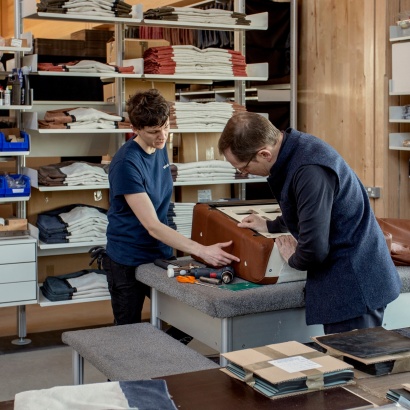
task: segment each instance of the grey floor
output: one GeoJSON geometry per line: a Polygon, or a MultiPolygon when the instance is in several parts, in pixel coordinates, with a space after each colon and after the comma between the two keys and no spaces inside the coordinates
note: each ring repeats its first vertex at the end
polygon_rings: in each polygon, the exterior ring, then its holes
{"type": "MultiPolygon", "coordinates": [[[[0,354],[0,409],[13,408],[6,406],[6,402],[14,400],[15,394],[23,391],[44,389],[56,386],[69,385],[73,385],[72,366],[72,351],[70,347],[63,345],[46,348],[42,347],[37,349],[27,344],[28,347],[20,346],[17,351],[12,349],[4,354],[0,354]]],[[[107,378],[91,365],[85,361],[85,367],[84,371],[85,383],[91,383],[106,382],[107,378]]],[[[208,356],[217,353],[194,339],[188,346],[208,356]]]]}
{"type": "MultiPolygon", "coordinates": [[[[0,382],[0,402],[14,400],[15,394],[24,391],[42,389],[63,385],[73,385],[72,368],[72,359],[71,348],[67,346],[65,347],[56,347],[25,352],[12,353],[0,355],[0,367],[1,371],[0,382]]],[[[85,363],[85,382],[89,383],[104,382],[108,380],[96,369],[87,363],[85,363]]]]}

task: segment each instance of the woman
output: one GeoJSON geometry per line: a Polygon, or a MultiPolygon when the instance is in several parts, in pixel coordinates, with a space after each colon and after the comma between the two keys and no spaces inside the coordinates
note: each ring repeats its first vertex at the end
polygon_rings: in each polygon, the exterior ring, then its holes
{"type": "Polygon", "coordinates": [[[108,212],[107,244],[106,253],[103,259],[103,267],[106,272],[115,321],[117,325],[136,323],[141,322],[141,313],[145,297],[149,295],[150,288],[135,279],[135,268],[144,263],[151,263],[158,258],[164,259],[172,256],[173,248],[202,258],[208,265],[219,266],[227,265],[234,261],[240,261],[237,257],[224,251],[223,248],[229,246],[232,242],[220,243],[209,246],[204,246],[185,237],[174,230],[167,225],[167,215],[173,187],[167,152],[165,148],[169,130],[169,105],[161,94],[154,89],[143,92],[138,92],[129,99],[127,108],[132,128],[136,136],[125,143],[114,156],[109,168],[110,200],[110,208],[108,212]]]}

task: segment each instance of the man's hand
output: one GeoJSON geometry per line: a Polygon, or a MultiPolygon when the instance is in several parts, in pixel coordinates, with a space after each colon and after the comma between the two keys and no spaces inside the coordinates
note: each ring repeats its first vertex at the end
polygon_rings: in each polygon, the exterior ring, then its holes
{"type": "Polygon", "coordinates": [[[296,239],[291,235],[282,235],[275,239],[275,243],[278,248],[279,252],[286,262],[288,263],[289,258],[294,254],[296,249],[297,243],[296,239]]]}
{"type": "Polygon", "coordinates": [[[266,220],[258,215],[254,214],[251,214],[246,217],[239,223],[237,225],[238,227],[243,228],[247,228],[252,229],[258,232],[267,232],[267,224],[266,220]]]}

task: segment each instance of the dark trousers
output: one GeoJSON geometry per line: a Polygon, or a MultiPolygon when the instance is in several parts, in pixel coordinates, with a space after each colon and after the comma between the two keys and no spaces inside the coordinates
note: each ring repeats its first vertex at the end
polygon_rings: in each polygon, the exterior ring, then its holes
{"type": "Polygon", "coordinates": [[[150,287],[136,280],[135,273],[137,267],[119,264],[115,262],[105,254],[102,260],[102,265],[107,277],[108,287],[111,297],[111,303],[114,316],[114,323],[117,325],[123,325],[141,322],[141,315],[145,297],[150,297],[150,287]]]}
{"type": "Polygon", "coordinates": [[[329,334],[345,332],[358,329],[377,327],[382,325],[385,307],[383,307],[375,310],[370,310],[368,309],[366,313],[361,316],[340,322],[328,324],[323,325],[325,334],[329,334]]]}

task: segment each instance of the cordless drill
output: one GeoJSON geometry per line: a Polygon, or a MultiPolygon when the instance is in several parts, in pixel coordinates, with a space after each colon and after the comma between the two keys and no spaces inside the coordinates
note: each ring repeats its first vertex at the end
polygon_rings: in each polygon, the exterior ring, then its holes
{"type": "Polygon", "coordinates": [[[189,270],[188,274],[195,277],[196,279],[205,278],[212,278],[222,282],[226,284],[232,282],[234,275],[234,269],[230,266],[226,266],[218,269],[209,267],[197,268],[193,268],[189,270]]]}

